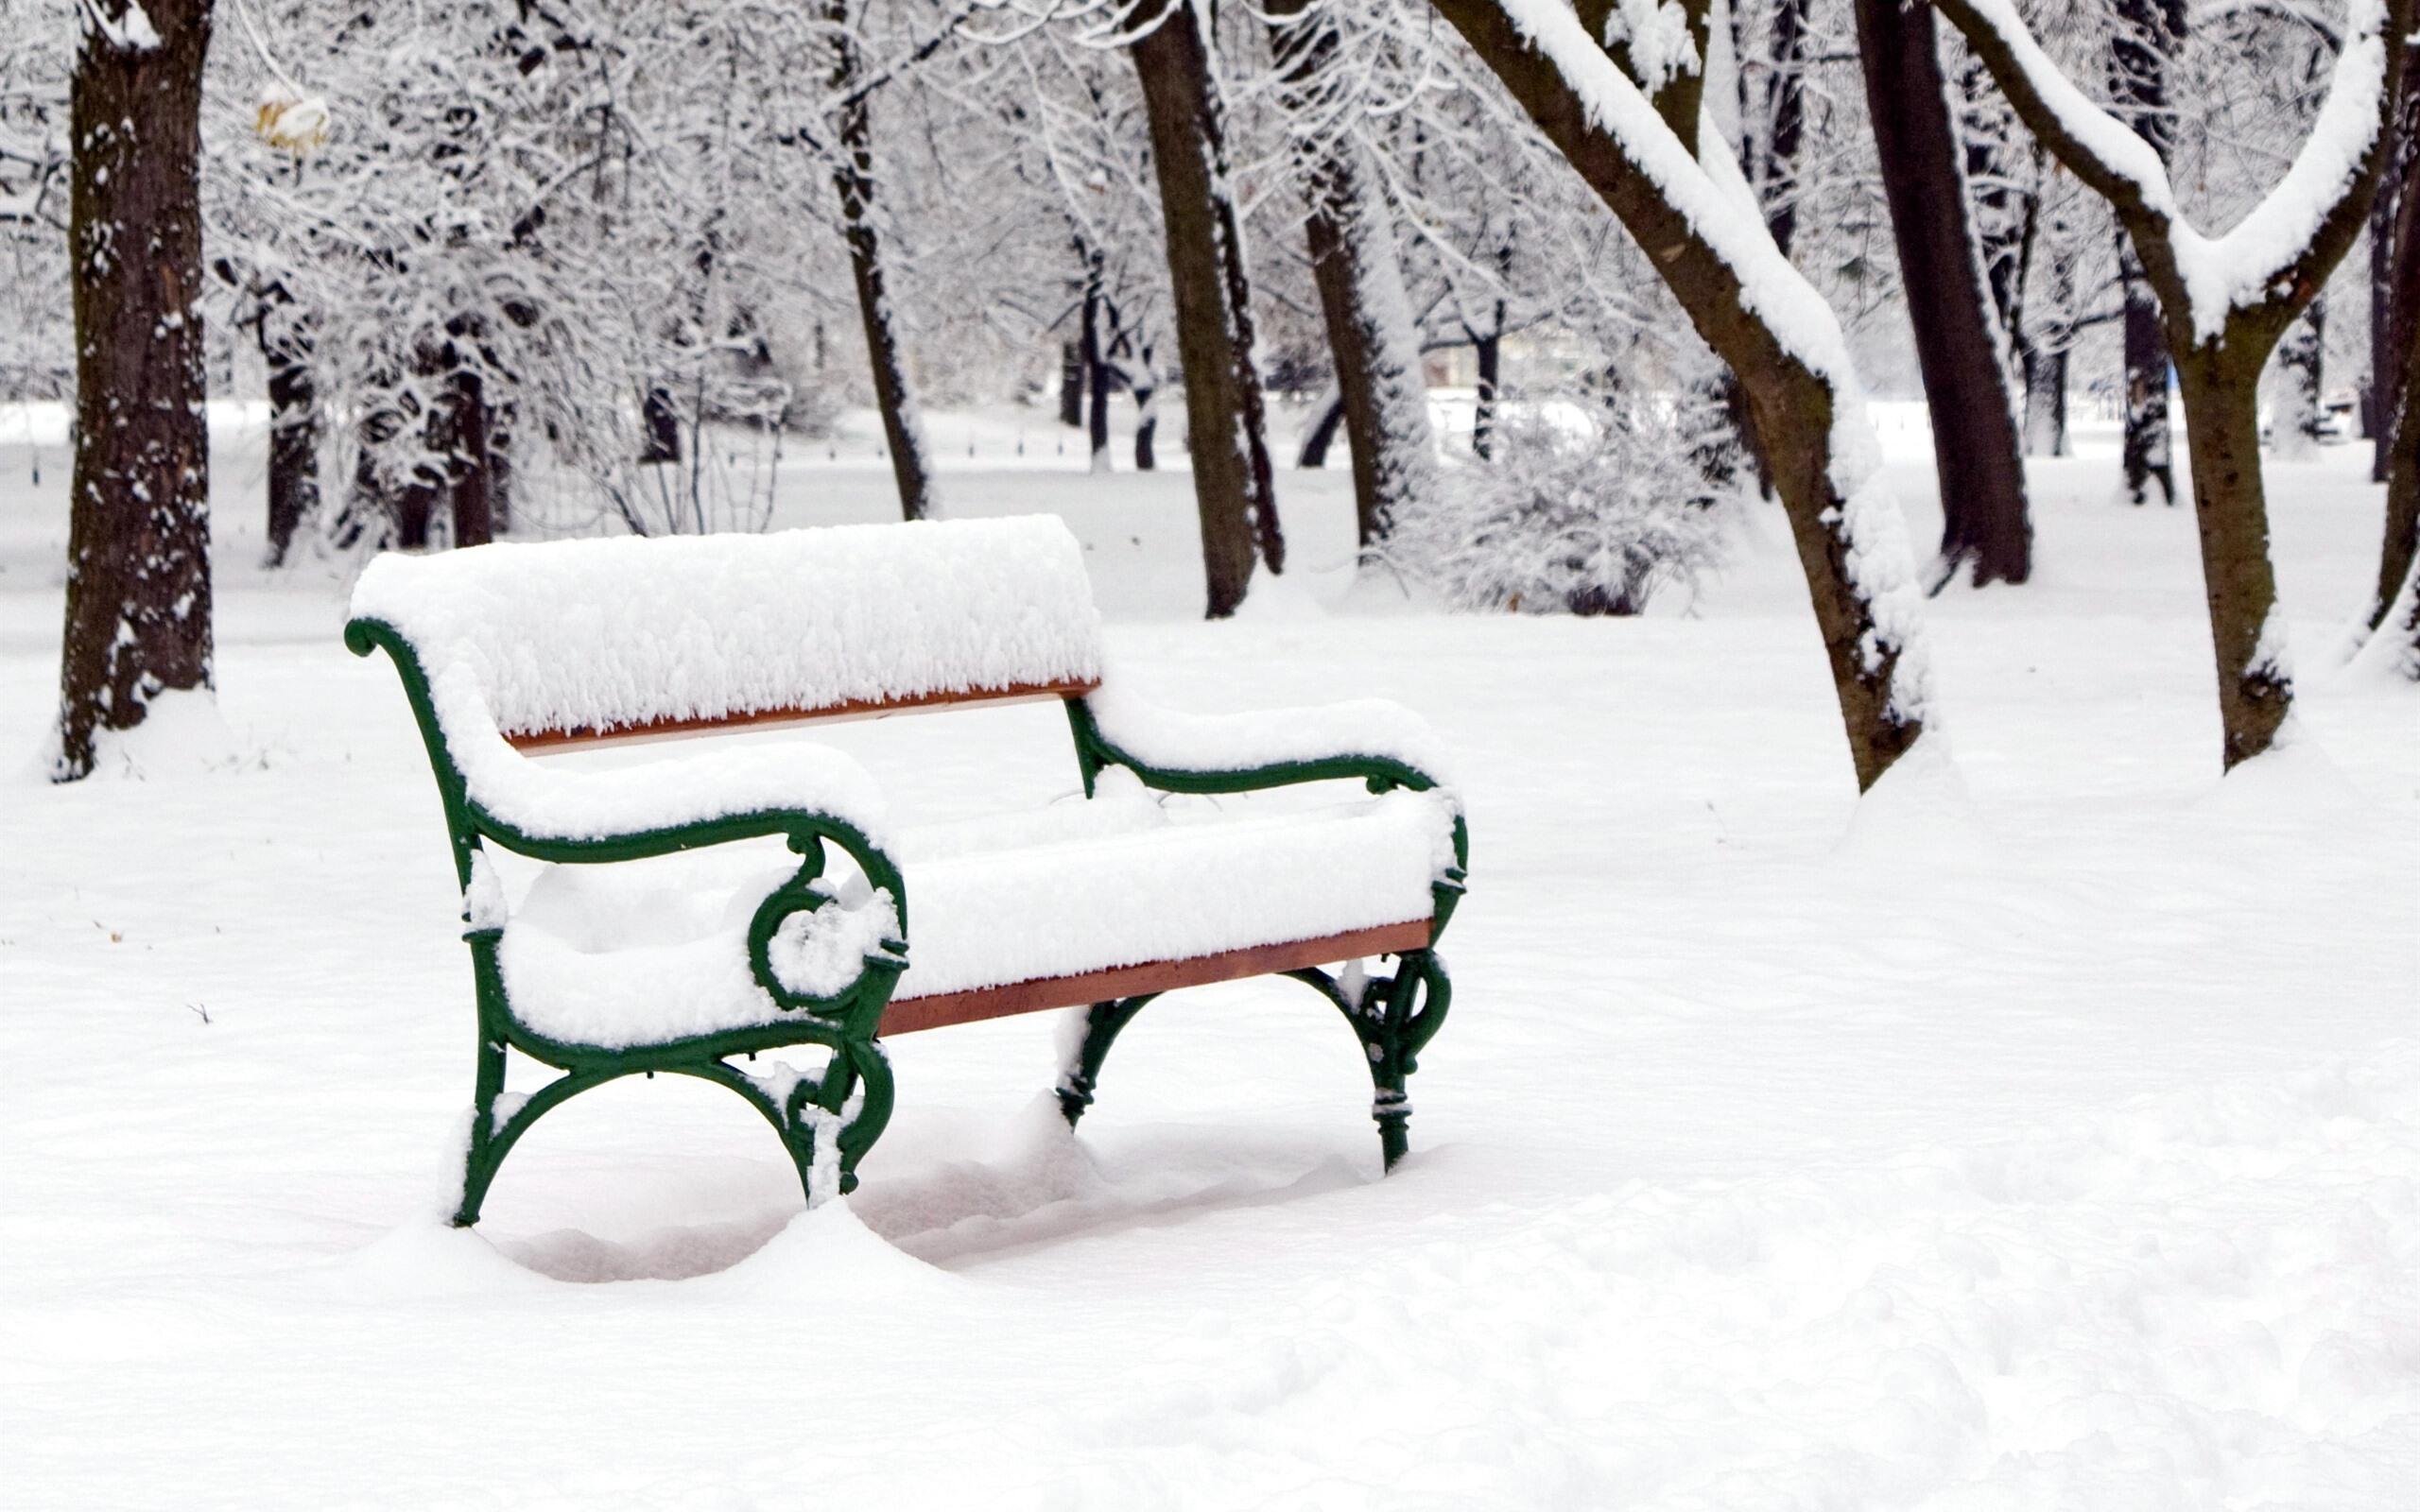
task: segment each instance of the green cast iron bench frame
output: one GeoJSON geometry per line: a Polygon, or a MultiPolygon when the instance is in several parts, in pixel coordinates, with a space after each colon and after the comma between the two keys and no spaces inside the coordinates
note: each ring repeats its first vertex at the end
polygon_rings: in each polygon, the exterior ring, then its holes
{"type": "MultiPolygon", "coordinates": [[[[769,945],[786,917],[828,902],[816,887],[836,847],[896,902],[901,935],[911,936],[907,885],[894,861],[854,825],[808,808],[768,809],[579,839],[529,833],[475,801],[440,726],[422,659],[408,639],[383,619],[352,619],[343,639],[356,656],[386,650],[402,679],[437,780],[464,907],[478,1015],[473,1115],[456,1226],[475,1224],[500,1163],[537,1119],[578,1093],[627,1075],[670,1073],[726,1086],[758,1110],[784,1142],[810,1206],[856,1186],[856,1168],[889,1121],[895,1096],[883,1037],[1047,1008],[1084,1006],[1083,1034],[1056,1088],[1062,1111],[1072,1126],[1090,1105],[1110,1046],[1144,1006],[1171,989],[1273,973],[1308,985],[1342,1013],[1367,1055],[1384,1165],[1390,1171],[1408,1150],[1408,1079],[1449,1008],[1452,985],[1434,947],[1464,889],[1468,832],[1459,812],[1453,821],[1454,866],[1433,882],[1430,919],[1309,939],[893,1003],[890,996],[907,963],[908,938],[888,939],[849,987],[828,998],[786,988],[769,964],[769,945]],[[546,863],[612,864],[778,834],[801,859],[796,873],[758,904],[746,937],[752,976],[788,1015],[783,1021],[625,1048],[567,1041],[538,1033],[513,1013],[498,956],[504,929],[471,917],[475,869],[486,845],[546,863]],[[825,1047],[831,1058],[816,1076],[758,1077],[730,1063],[732,1058],[801,1044],[825,1047]],[[562,1074],[519,1100],[505,1093],[506,1050],[516,1050],[562,1074]],[[1392,972],[1347,979],[1324,969],[1339,962],[1392,955],[1392,972]]],[[[1063,698],[1087,798],[1105,768],[1123,767],[1158,792],[1226,796],[1316,782],[1358,781],[1374,793],[1434,788],[1434,778],[1395,757],[1348,752],[1236,769],[1148,763],[1107,737],[1087,700],[1097,682],[982,689],[936,697],[507,737],[524,750],[1012,698],[1063,698]]]]}

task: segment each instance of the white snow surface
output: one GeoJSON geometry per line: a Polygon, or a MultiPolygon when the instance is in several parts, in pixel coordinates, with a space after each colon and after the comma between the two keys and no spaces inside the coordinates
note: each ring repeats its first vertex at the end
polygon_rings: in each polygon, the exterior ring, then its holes
{"type": "MultiPolygon", "coordinates": [[[[419,740],[389,669],[344,654],[339,570],[261,571],[260,416],[213,407],[220,736],[58,788],[36,761],[55,709],[66,531],[63,412],[0,417],[0,1499],[14,1508],[436,1507],[1190,1509],[2256,1508],[2407,1512],[2420,1447],[2420,700],[2410,683],[2305,659],[2294,747],[2223,779],[2192,511],[2111,506],[2117,438],[2079,401],[2078,457],[2033,461],[2035,579],[1928,603],[1934,674],[1959,738],[1858,801],[1788,530],[1770,506],[1739,510],[1730,562],[1688,601],[1634,621],[1441,615],[1379,574],[1357,577],[1344,471],[1280,473],[1295,579],[1322,618],[1203,625],[1196,507],[1185,473],[1086,475],[1081,449],[1007,461],[1022,410],[929,415],[944,465],[976,435],[999,463],[948,478],[957,509],[1060,512],[1080,542],[1119,673],[1199,714],[1384,696],[1411,707],[1453,747],[1475,844],[1475,884],[1443,940],[1457,994],[1412,1082],[1411,1156],[1382,1180],[1361,1049],[1329,1005],[1284,980],[1200,988],[1153,1004],[1118,1042],[1079,1134],[1057,1119],[1058,1015],[903,1037],[890,1047],[901,1097],[856,1194],[809,1213],[769,1129],[727,1091],[677,1077],[620,1081],[550,1112],[514,1151],[475,1232],[441,1226],[471,1091],[474,1022],[458,892],[419,740]]],[[[747,751],[828,745],[882,780],[900,854],[928,860],[1002,844],[1079,782],[1055,708],[998,707],[735,738],[747,751]]],[[[2270,466],[2280,604],[2306,645],[2371,608],[2381,512],[2362,447],[2270,466]]],[[[784,523],[879,521],[897,507],[869,415],[850,415],[851,460],[784,463],[784,523]]],[[[1879,403],[1881,475],[1915,537],[1939,528],[1920,404],[1879,403]]],[[[650,752],[600,748],[548,763],[580,776],[626,772],[650,752]]]]}
{"type": "Polygon", "coordinates": [[[426,556],[385,555],[365,568],[353,593],[353,614],[390,623],[420,649],[433,678],[451,665],[468,668],[498,728],[518,734],[894,699],[1098,678],[1100,634],[1077,541],[1055,517],[1042,516],[788,530],[769,534],[507,543],[426,556]]]}

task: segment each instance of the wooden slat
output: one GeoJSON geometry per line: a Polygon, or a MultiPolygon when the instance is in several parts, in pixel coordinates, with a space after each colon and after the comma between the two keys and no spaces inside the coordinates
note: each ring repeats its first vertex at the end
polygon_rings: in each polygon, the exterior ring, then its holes
{"type": "Polygon", "coordinates": [[[1098,690],[1098,679],[1011,685],[1000,688],[937,692],[887,700],[858,700],[816,708],[780,708],[717,716],[661,719],[601,729],[596,727],[509,732],[505,738],[515,747],[525,751],[658,740],[700,733],[884,715],[953,705],[1077,697],[1098,690]]]}
{"type": "Polygon", "coordinates": [[[879,1032],[886,1037],[955,1024],[1256,976],[1377,955],[1424,949],[1431,942],[1431,920],[1422,919],[1305,940],[1253,947],[1200,957],[1143,964],[1080,974],[1033,980],[1000,987],[896,1001],[888,1005],[879,1032]]]}

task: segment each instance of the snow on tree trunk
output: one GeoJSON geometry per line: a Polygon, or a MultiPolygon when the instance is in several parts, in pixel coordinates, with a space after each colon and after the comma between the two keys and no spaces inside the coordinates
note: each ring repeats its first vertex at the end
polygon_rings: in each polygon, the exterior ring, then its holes
{"type": "Polygon", "coordinates": [[[2282,458],[2306,459],[2316,454],[2323,410],[2325,300],[2323,292],[2279,342],[2275,361],[2275,386],[2271,432],[2274,451],[2282,458]]]}
{"type": "Polygon", "coordinates": [[[1332,118],[1340,43],[1333,13],[1303,0],[1273,0],[1268,9],[1300,179],[1307,205],[1305,232],[1313,276],[1332,352],[1354,474],[1357,542],[1365,551],[1385,538],[1394,518],[1433,485],[1434,449],[1424,382],[1385,190],[1374,180],[1359,145],[1332,118]]]}
{"type": "Polygon", "coordinates": [[[1723,179],[1695,157],[1577,16],[1547,0],[1434,0],[1437,7],[1651,260],[1703,337],[1737,375],[1768,455],[1810,592],[1859,786],[1868,789],[1917,743],[1927,722],[1927,676],[1921,640],[1921,609],[1901,518],[1876,483],[1879,448],[1863,414],[1843,334],[1832,311],[1780,253],[1719,138],[1711,146],[1723,179]]]}
{"type": "Polygon", "coordinates": [[[2030,576],[2031,530],[2004,352],[1994,321],[1993,296],[1983,267],[1931,11],[1893,0],[1856,0],[1855,13],[1867,97],[1928,409],[1944,522],[1939,572],[1943,582],[1969,564],[1974,584],[2022,583],[2030,576]]]}
{"type": "Polygon", "coordinates": [[[1790,254],[1798,223],[1797,162],[1805,137],[1806,47],[1812,0],[1777,0],[1772,17],[1769,60],[1767,149],[1756,187],[1772,240],[1785,257],[1790,254]]]}
{"type": "Polygon", "coordinates": [[[2320,292],[2362,230],[2384,166],[2408,54],[2416,0],[2350,0],[2333,78],[2311,132],[2276,185],[2224,235],[2208,238],[2185,222],[2159,148],[2091,101],[2051,63],[2008,0],[1938,0],[2041,144],[2111,206],[2157,301],[2183,396],[2222,730],[2221,761],[2229,769],[2268,750],[2290,710],[2292,689],[2275,596],[2258,439],[2258,385],[2270,354],[2320,292]]]}
{"type": "Polygon", "coordinates": [[[135,729],[160,693],[214,685],[203,334],[196,302],[202,276],[198,167],[202,66],[213,17],[210,0],[85,0],[72,83],[70,231],[78,399],[58,750],[50,775],[60,782],[90,774],[100,732],[135,729]]]}
{"type": "Polygon", "coordinates": [[[921,520],[934,515],[937,502],[922,424],[890,299],[875,214],[875,183],[871,105],[847,0],[827,0],[823,16],[832,28],[832,86],[841,98],[838,113],[838,154],[834,170],[843,232],[862,321],[876,400],[905,520],[921,520]]]}
{"type": "Polygon", "coordinates": [[[1147,0],[1128,18],[1131,29],[1144,33],[1130,46],[1144,96],[1160,194],[1188,420],[1188,438],[1204,558],[1208,616],[1226,618],[1241,604],[1256,562],[1279,573],[1285,565],[1260,385],[1253,358],[1253,334],[1238,211],[1228,178],[1223,109],[1211,72],[1205,27],[1191,0],[1147,0]]]}

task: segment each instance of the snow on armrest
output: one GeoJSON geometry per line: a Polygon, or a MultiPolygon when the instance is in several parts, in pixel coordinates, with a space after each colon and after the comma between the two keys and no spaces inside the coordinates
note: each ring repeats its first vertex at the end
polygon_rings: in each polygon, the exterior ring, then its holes
{"type": "Polygon", "coordinates": [[[575,843],[626,836],[707,821],[771,812],[810,813],[850,827],[878,848],[886,808],[878,785],[856,760],[821,746],[711,749],[621,768],[583,771],[551,766],[523,755],[503,739],[473,679],[451,668],[435,679],[431,696],[449,753],[460,773],[469,801],[478,812],[531,839],[575,843]]]}
{"type": "Polygon", "coordinates": [[[1084,700],[1101,735],[1116,750],[1150,766],[1175,771],[1248,771],[1291,764],[1370,758],[1403,765],[1446,789],[1453,785],[1448,754],[1427,723],[1404,705],[1379,698],[1352,699],[1329,705],[1210,715],[1173,712],[1106,685],[1084,700]]]}

